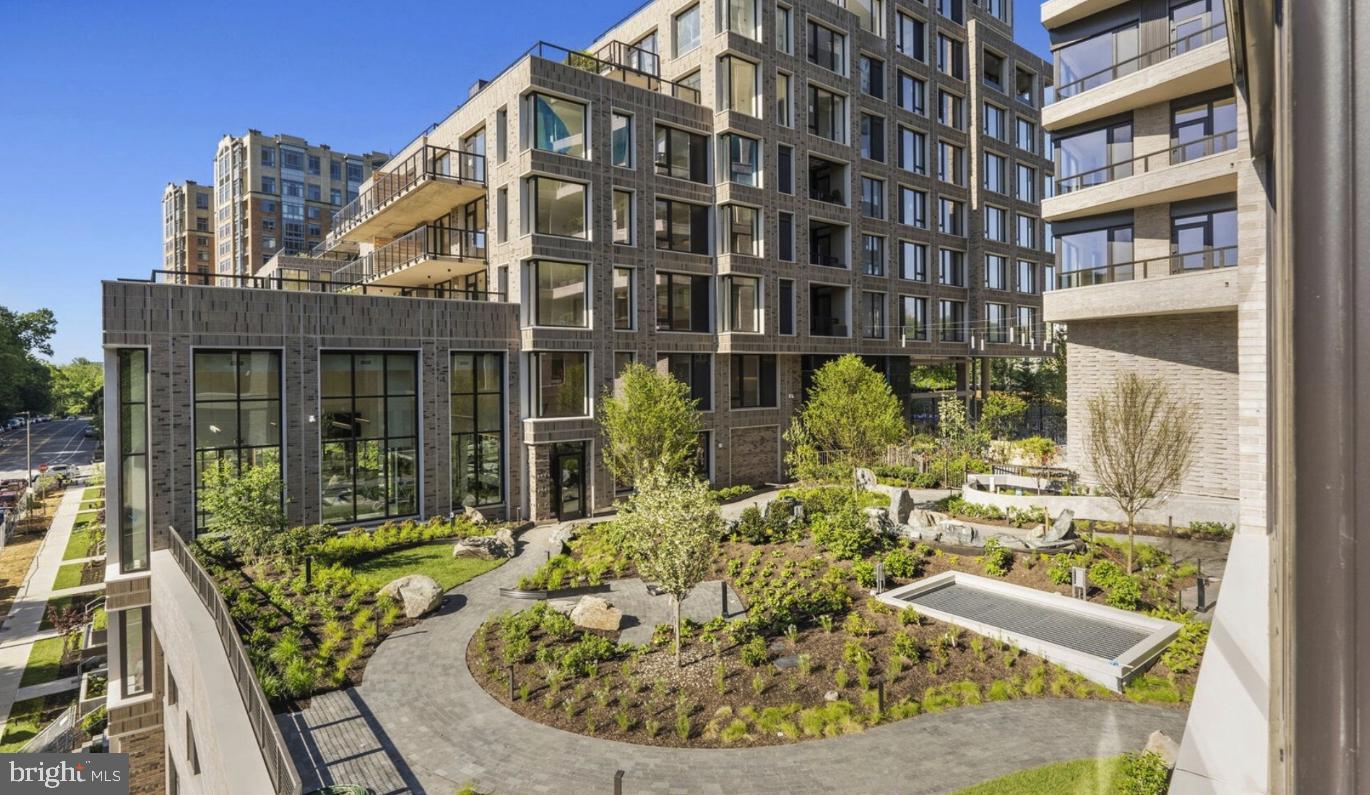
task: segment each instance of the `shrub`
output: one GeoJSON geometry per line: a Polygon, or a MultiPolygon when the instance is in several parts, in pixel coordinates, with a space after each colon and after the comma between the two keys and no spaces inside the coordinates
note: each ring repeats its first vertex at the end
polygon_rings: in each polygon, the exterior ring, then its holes
{"type": "Polygon", "coordinates": [[[892,640],[892,651],[896,654],[912,663],[916,663],[922,658],[922,651],[917,638],[909,633],[902,632],[895,635],[892,640]]]}
{"type": "Polygon", "coordinates": [[[898,618],[901,626],[916,626],[921,625],[922,619],[915,608],[910,605],[905,607],[899,611],[898,618]]]}
{"type": "Polygon", "coordinates": [[[835,512],[822,514],[816,517],[812,524],[812,531],[815,542],[838,558],[855,560],[863,558],[875,549],[880,540],[877,536],[867,525],[866,517],[854,506],[848,506],[835,512]]]}
{"type": "Polygon", "coordinates": [[[311,692],[317,679],[317,674],[315,670],[301,655],[288,661],[282,669],[282,681],[285,693],[293,697],[301,697],[311,692]]]}
{"type": "Polygon", "coordinates": [[[876,583],[875,570],[874,565],[867,561],[859,560],[853,564],[851,571],[856,583],[863,588],[870,588],[874,587],[876,583]]]}
{"type": "Polygon", "coordinates": [[[1141,604],[1141,591],[1140,586],[1134,578],[1128,578],[1118,582],[1114,588],[1110,589],[1105,599],[1106,604],[1123,610],[1137,610],[1141,604]]]}
{"type": "Polygon", "coordinates": [[[843,629],[848,635],[857,636],[868,637],[876,631],[877,627],[860,613],[856,611],[849,613],[843,624],[843,629]]]}
{"type": "Polygon", "coordinates": [[[80,728],[89,736],[93,736],[98,734],[103,731],[108,722],[107,709],[103,704],[81,719],[80,724],[80,728]]]}
{"type": "Polygon", "coordinates": [[[721,731],[720,738],[726,743],[732,743],[747,738],[747,725],[745,721],[735,718],[721,731]]]}
{"type": "Polygon", "coordinates": [[[732,537],[736,540],[742,540],[752,544],[763,544],[767,542],[766,523],[760,509],[755,506],[749,506],[743,510],[733,531],[732,537]]]}
{"type": "Polygon", "coordinates": [[[856,717],[856,707],[849,702],[841,700],[802,710],[799,714],[799,724],[805,735],[813,737],[828,737],[864,731],[864,726],[856,717]]]}
{"type": "Polygon", "coordinates": [[[1120,795],[1163,795],[1167,791],[1170,775],[1170,771],[1162,757],[1158,754],[1150,752],[1136,754],[1130,753],[1124,754],[1119,770],[1119,776],[1115,784],[1116,792],[1120,795]]]}
{"type": "Polygon", "coordinates": [[[990,538],[985,542],[983,557],[983,563],[986,574],[998,577],[1006,576],[1012,566],[1014,556],[1012,551],[1002,546],[998,539],[990,538]]]}
{"type": "Polygon", "coordinates": [[[767,664],[770,659],[769,652],[764,637],[756,635],[743,645],[741,651],[741,660],[750,667],[757,667],[767,664]]]}
{"type": "Polygon", "coordinates": [[[1162,663],[1173,673],[1185,673],[1198,667],[1207,641],[1209,630],[1208,624],[1189,618],[1182,618],[1177,616],[1163,615],[1163,617],[1182,622],[1180,631],[1175,639],[1161,656],[1162,663]]]}
{"type": "Polygon", "coordinates": [[[863,666],[869,667],[873,660],[871,653],[857,641],[853,639],[846,642],[843,649],[842,657],[845,662],[859,669],[863,666]]]}
{"type": "Polygon", "coordinates": [[[747,485],[735,485],[718,489],[712,491],[712,495],[718,502],[723,503],[749,495],[755,491],[754,487],[747,485]]]}
{"type": "Polygon", "coordinates": [[[1196,521],[1190,523],[1188,528],[1191,533],[1196,534],[1212,535],[1224,538],[1229,538],[1235,533],[1235,525],[1227,523],[1215,522],[1196,521]]]}
{"type": "Polygon", "coordinates": [[[618,652],[617,648],[612,642],[598,635],[584,635],[576,645],[566,652],[561,661],[561,668],[569,673],[587,677],[597,670],[599,664],[613,658],[618,652]]]}
{"type": "Polygon", "coordinates": [[[922,558],[913,551],[905,547],[898,547],[886,553],[883,560],[886,571],[892,576],[904,579],[910,579],[918,577],[922,568],[922,558]]]}

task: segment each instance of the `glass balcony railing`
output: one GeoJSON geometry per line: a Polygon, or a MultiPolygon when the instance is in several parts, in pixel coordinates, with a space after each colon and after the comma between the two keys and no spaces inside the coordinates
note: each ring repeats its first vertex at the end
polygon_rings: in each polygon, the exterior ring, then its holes
{"type": "Polygon", "coordinates": [[[1061,195],[1087,188],[1109,183],[1119,179],[1153,171],[1233,149],[1237,147],[1237,135],[1234,129],[1195,140],[1182,142],[1160,151],[1139,156],[1127,160],[1059,178],[1055,181],[1056,195],[1061,195]]]}
{"type": "Polygon", "coordinates": [[[1161,275],[1176,275],[1237,266],[1237,246],[1227,246],[1201,249],[1190,252],[1178,252],[1162,257],[1058,272],[1056,289],[1063,289],[1133,281],[1161,275]]]}
{"type": "Polygon", "coordinates": [[[1165,44],[1142,53],[1134,57],[1117,62],[1108,67],[1064,83],[1056,88],[1057,101],[1078,95],[1090,89],[1104,85],[1125,76],[1227,37],[1227,23],[1223,20],[1195,32],[1182,34],[1177,33],[1165,44]]]}

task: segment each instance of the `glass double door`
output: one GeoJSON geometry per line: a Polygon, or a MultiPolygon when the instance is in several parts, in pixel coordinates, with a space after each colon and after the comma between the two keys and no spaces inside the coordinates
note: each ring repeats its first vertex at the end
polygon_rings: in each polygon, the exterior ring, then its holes
{"type": "Polygon", "coordinates": [[[551,456],[552,499],[558,520],[580,519],[586,517],[586,455],[584,442],[554,444],[551,456]]]}

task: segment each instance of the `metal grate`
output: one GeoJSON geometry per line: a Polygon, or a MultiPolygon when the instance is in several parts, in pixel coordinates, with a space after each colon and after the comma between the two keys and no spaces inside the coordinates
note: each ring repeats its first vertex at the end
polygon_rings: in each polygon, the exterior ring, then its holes
{"type": "Polygon", "coordinates": [[[1030,637],[1080,652],[1111,660],[1147,637],[1148,633],[1088,616],[955,583],[937,589],[909,596],[896,597],[903,601],[1030,637]]]}

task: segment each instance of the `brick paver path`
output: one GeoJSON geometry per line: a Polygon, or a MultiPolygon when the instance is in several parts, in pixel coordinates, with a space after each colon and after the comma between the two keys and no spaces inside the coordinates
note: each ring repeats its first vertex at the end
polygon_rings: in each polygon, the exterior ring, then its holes
{"type": "Polygon", "coordinates": [[[497,587],[512,584],[542,561],[551,526],[526,532],[522,554],[503,566],[453,590],[439,613],[385,641],[370,661],[361,687],[316,698],[306,711],[281,717],[282,728],[308,790],[325,783],[362,783],[379,793],[408,792],[448,795],[468,783],[483,793],[611,793],[614,770],[625,770],[624,793],[941,793],[1020,769],[1063,760],[1139,750],[1152,730],[1161,729],[1179,742],[1186,714],[1181,710],[1119,702],[1044,699],[997,703],[922,716],[877,727],[860,734],[789,745],[746,749],[675,749],[640,746],[580,736],[528,721],[499,704],[474,682],[464,663],[467,642],[486,615],[527,605],[498,597],[497,587]]]}

